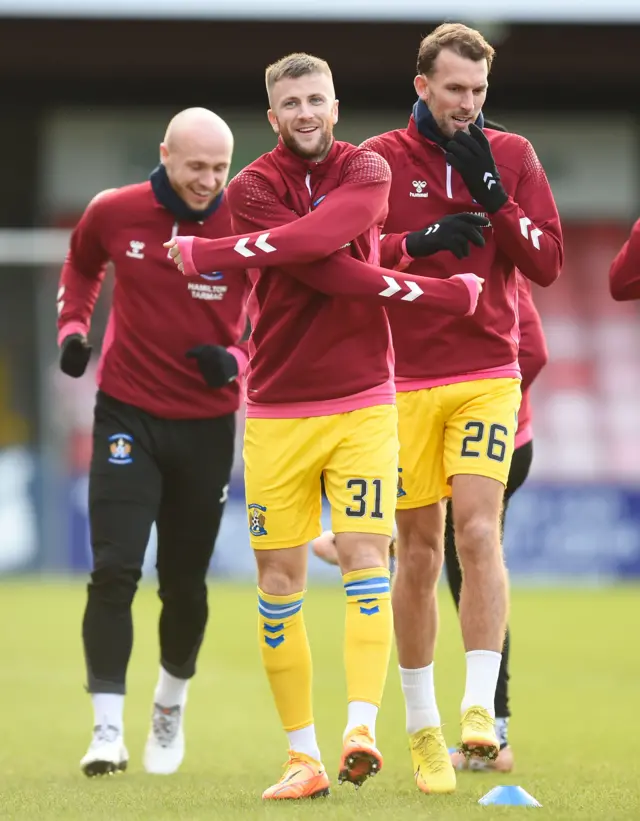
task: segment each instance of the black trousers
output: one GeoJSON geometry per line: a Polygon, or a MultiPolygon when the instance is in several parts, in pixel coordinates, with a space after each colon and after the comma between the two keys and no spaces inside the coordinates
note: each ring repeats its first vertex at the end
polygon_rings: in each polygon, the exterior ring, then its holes
{"type": "MultiPolygon", "coordinates": [[[[462,582],[462,574],[456,550],[452,511],[452,506],[449,499],[447,506],[445,533],[445,562],[449,586],[457,609],[459,605],[462,582]]],[[[508,505],[510,499],[527,478],[531,466],[533,455],[533,442],[528,442],[515,450],[513,456],[507,484],[505,491],[503,514],[503,524],[508,505]]],[[[507,628],[502,654],[502,658],[497,685],[495,699],[495,711],[496,717],[506,718],[510,716],[508,687],[509,677],[510,630],[507,628]]]]}
{"type": "Polygon", "coordinates": [[[157,565],[159,594],[162,604],[159,628],[161,666],[179,678],[192,678],[208,617],[206,576],[221,522],[233,458],[235,426],[235,414],[213,419],[183,420],[159,419],[98,391],[95,408],[92,457],[89,481],[89,510],[93,564],[83,625],[88,692],[124,693],[126,673],[133,643],[132,603],[142,572],[145,551],[154,521],[157,528],[157,565]]]}

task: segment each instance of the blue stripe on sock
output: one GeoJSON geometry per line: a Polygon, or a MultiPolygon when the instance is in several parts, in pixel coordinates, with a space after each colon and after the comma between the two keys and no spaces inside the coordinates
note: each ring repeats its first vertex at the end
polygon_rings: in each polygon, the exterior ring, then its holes
{"type": "Polygon", "coordinates": [[[390,592],[390,587],[387,579],[386,585],[382,583],[356,589],[346,589],[347,597],[369,595],[381,595],[390,592]]]}
{"type": "Polygon", "coordinates": [[[258,597],[258,601],[259,605],[269,609],[282,611],[288,609],[292,607],[301,607],[303,600],[301,597],[300,599],[285,603],[276,603],[268,602],[260,597],[258,597]]]}
{"type": "Polygon", "coordinates": [[[273,604],[265,601],[259,597],[258,602],[259,614],[268,619],[279,619],[291,617],[300,611],[303,603],[303,599],[284,604],[273,604]]]}
{"type": "Polygon", "coordinates": [[[373,584],[384,583],[388,586],[389,584],[389,578],[385,576],[380,577],[376,577],[353,581],[344,583],[344,587],[348,590],[356,588],[373,584]]]}

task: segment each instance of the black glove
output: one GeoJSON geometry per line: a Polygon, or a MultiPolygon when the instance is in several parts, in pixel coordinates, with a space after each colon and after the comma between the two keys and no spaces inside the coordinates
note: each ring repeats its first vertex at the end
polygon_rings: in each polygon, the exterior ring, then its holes
{"type": "Polygon", "coordinates": [[[196,363],[207,385],[212,388],[220,388],[234,381],[239,374],[237,359],[222,346],[216,345],[202,345],[188,350],[185,356],[196,359],[196,363]]]}
{"type": "Polygon", "coordinates": [[[77,378],[81,377],[84,373],[88,364],[93,347],[89,345],[85,336],[79,333],[75,333],[68,336],[63,340],[60,351],[59,365],[61,370],[66,374],[72,377],[77,378]]]}
{"type": "Polygon", "coordinates": [[[489,220],[480,214],[462,213],[445,216],[436,223],[418,231],[408,234],[406,238],[406,249],[408,254],[414,258],[424,257],[442,251],[451,251],[459,260],[470,254],[469,241],[479,247],[484,247],[485,241],[482,230],[490,225],[489,220]]]}
{"type": "Polygon", "coordinates": [[[501,183],[499,174],[491,150],[490,144],[482,130],[472,123],[469,127],[469,134],[459,130],[446,146],[446,160],[462,177],[472,197],[490,213],[498,211],[508,200],[508,196],[501,183]]]}

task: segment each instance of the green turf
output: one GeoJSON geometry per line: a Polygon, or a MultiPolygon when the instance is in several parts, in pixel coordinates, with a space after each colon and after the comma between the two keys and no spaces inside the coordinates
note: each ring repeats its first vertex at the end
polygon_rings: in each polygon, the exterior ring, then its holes
{"type": "MultiPolygon", "coordinates": [[[[394,660],[379,723],[378,741],[386,759],[382,773],[356,793],[350,785],[335,786],[330,798],[313,802],[262,806],[259,793],[278,777],[287,749],[260,665],[255,638],[256,598],[252,587],[214,585],[211,592],[211,624],[186,712],[187,756],[180,774],[165,778],[145,775],[140,764],[157,670],[157,601],[151,588],[142,588],[135,605],[136,641],[130,672],[126,715],[126,738],[131,758],[128,774],[88,781],[77,767],[89,741],[92,718],[89,697],[84,693],[80,625],[85,593],[83,583],[30,583],[23,580],[0,585],[0,819],[111,819],[115,821],[268,818],[378,819],[385,821],[520,817],[531,812],[555,819],[640,819],[640,758],[638,754],[640,677],[638,638],[640,589],[632,587],[596,590],[516,590],[513,594],[513,710],[511,738],[517,757],[517,771],[509,776],[460,774],[454,796],[426,797],[414,788],[404,728],[404,712],[394,660]],[[543,809],[481,807],[476,800],[499,783],[521,785],[543,804],[543,809]]],[[[315,659],[316,715],[320,743],[330,775],[335,775],[345,714],[345,688],[342,667],[343,595],[337,583],[335,589],[312,588],[304,606],[315,659]]],[[[448,744],[456,743],[458,710],[463,687],[463,653],[454,611],[443,591],[441,635],[437,653],[437,685],[448,744]]]]}

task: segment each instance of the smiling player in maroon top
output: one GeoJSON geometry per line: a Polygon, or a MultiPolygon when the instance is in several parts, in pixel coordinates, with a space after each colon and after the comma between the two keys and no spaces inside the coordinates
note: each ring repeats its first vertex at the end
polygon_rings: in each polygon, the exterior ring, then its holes
{"type": "Polygon", "coordinates": [[[413,314],[400,316],[392,303],[388,310],[396,356],[396,383],[399,420],[401,485],[398,497],[398,566],[393,595],[394,620],[416,783],[423,792],[448,792],[455,789],[455,773],[449,762],[433,685],[433,660],[437,629],[436,587],[443,561],[444,498],[452,495],[457,547],[463,569],[460,615],[466,653],[467,679],[462,705],[461,746],[466,754],[494,758],[500,749],[494,726],[494,698],[508,610],[507,579],[502,556],[500,524],[504,492],[514,448],[520,393],[516,267],[527,279],[549,286],[559,274],[564,253],[559,218],[547,178],[531,144],[519,135],[484,129],[482,113],[494,51],[479,32],[460,24],[443,24],[425,38],[420,46],[414,83],[418,98],[408,126],[367,140],[362,146],[376,151],[388,161],[393,174],[381,256],[388,266],[404,251],[399,267],[415,274],[425,270],[444,277],[469,269],[484,277],[483,296],[473,317],[434,316],[430,322],[416,322],[413,314]],[[482,230],[486,242],[461,263],[450,255],[438,254],[414,261],[414,233],[437,220],[464,210],[489,217],[490,227],[482,230]]]}
{"type": "Polygon", "coordinates": [[[124,742],[123,709],[127,669],[133,641],[132,606],[152,525],[157,525],[159,594],[162,601],[159,629],[161,670],[154,698],[152,725],[143,760],[147,772],[170,773],[179,767],[184,754],[183,716],[188,682],[193,675],[208,616],[206,575],[223,513],[234,450],[235,413],[240,404],[242,372],[247,361],[246,345],[240,342],[246,326],[247,279],[243,271],[211,270],[192,282],[176,276],[175,267],[161,243],[181,229],[207,237],[225,236],[232,230],[225,190],[234,141],[227,124],[211,111],[190,108],[173,118],[160,149],[161,162],[148,181],[105,192],[92,200],[72,233],[70,248],[61,273],[58,301],[58,333],[61,370],[75,379],[83,374],[92,352],[87,340],[93,310],[110,261],[116,282],[100,360],[89,481],[89,511],[93,565],[83,626],[88,689],[92,696],[95,717],[93,739],[80,767],[89,776],[125,769],[129,757],[124,742]]]}
{"type": "MultiPolygon", "coordinates": [[[[386,216],[390,176],[388,165],[378,154],[333,139],[333,127],[339,114],[330,70],[324,60],[296,53],[268,68],[269,121],[279,137],[278,146],[243,170],[228,186],[235,237],[209,241],[179,237],[167,244],[186,276],[216,266],[244,264],[255,267],[249,309],[252,324],[245,445],[245,478],[251,541],[258,563],[259,633],[263,661],[289,743],[290,761],[281,780],[264,792],[264,799],[300,798],[328,793],[329,783],[317,745],[311,699],[311,659],[302,613],[309,541],[321,533],[320,475],[324,475],[347,601],[345,640],[348,712],[338,779],[359,784],[382,767],[382,757],[375,744],[375,721],[385,682],[392,637],[388,550],[394,519],[398,447],[392,347],[385,307],[397,300],[404,311],[429,315],[439,309],[462,316],[475,310],[479,281],[473,274],[445,281],[396,274],[379,268],[380,227],[386,216]]],[[[477,217],[478,232],[486,220],[477,217]]]]}

